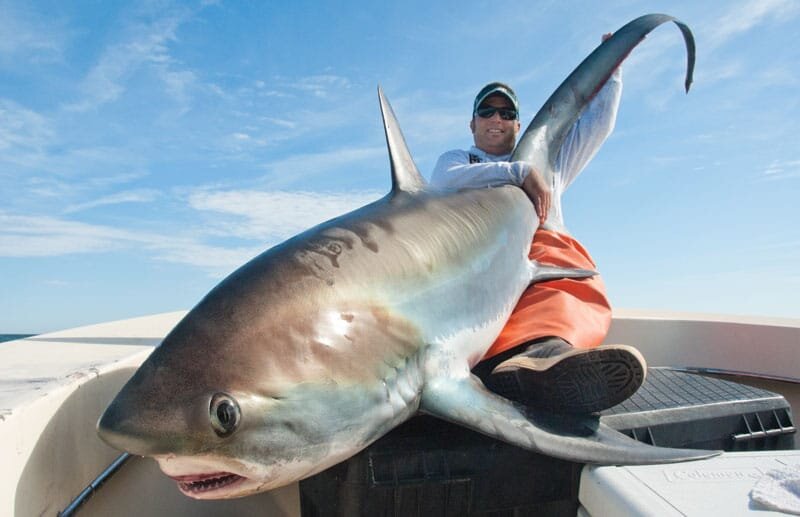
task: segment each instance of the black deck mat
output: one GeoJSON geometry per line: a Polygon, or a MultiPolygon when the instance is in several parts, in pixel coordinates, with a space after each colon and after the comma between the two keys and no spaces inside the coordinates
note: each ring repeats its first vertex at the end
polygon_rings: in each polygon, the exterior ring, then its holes
{"type": "Polygon", "coordinates": [[[713,404],[725,404],[769,400],[782,401],[782,397],[775,393],[746,385],[682,371],[663,368],[650,368],[643,385],[632,397],[620,404],[603,412],[602,415],[612,415],[683,408],[713,404]]]}

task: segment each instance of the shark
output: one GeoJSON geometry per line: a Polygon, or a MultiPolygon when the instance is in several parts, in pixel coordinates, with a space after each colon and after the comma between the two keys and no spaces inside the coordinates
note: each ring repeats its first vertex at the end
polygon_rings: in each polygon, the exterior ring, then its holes
{"type": "MultiPolygon", "coordinates": [[[[415,165],[389,102],[379,87],[378,94],[390,159],[392,187],[387,196],[294,236],[241,266],[210,291],[171,331],[110,403],[98,422],[98,435],[111,446],[135,455],[152,457],[185,495],[201,499],[233,498],[268,490],[306,478],[349,458],[418,413],[426,413],[523,448],[572,461],[595,464],[649,464],[706,458],[718,452],[655,447],[635,441],[603,424],[597,415],[551,414],[515,403],[487,390],[471,371],[499,333],[520,295],[532,283],[554,278],[591,276],[593,271],[558,268],[530,261],[526,255],[539,219],[524,192],[515,186],[444,192],[430,188],[415,165]]],[[[560,188],[552,166],[561,141],[586,104],[625,57],[654,27],[671,20],[682,30],[688,51],[687,92],[693,68],[694,42],[689,27],[667,15],[645,15],[624,26],[585,59],[548,100],[526,130],[514,153],[514,159],[528,160],[560,188]]],[[[547,220],[563,227],[560,203],[555,202],[547,220]]]]}

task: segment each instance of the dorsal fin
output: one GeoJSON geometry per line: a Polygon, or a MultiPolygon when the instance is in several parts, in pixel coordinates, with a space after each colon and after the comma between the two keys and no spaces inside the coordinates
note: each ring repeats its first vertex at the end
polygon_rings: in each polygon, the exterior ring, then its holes
{"type": "Polygon", "coordinates": [[[695,58],[695,46],[692,34],[687,26],[669,15],[659,14],[649,14],[635,19],[621,28],[591,53],[567,78],[549,98],[533,119],[520,140],[513,153],[512,160],[527,161],[545,175],[545,179],[551,184],[554,164],[565,137],[588,103],[626,57],[630,51],[638,45],[648,33],[663,23],[673,21],[680,29],[683,34],[687,50],[687,68],[685,84],[687,93],[691,84],[695,58]]]}
{"type": "Polygon", "coordinates": [[[381,88],[378,86],[378,93],[385,132],[390,159],[392,179],[392,192],[404,191],[413,193],[424,190],[426,182],[418,170],[412,158],[394,113],[381,88]]]}

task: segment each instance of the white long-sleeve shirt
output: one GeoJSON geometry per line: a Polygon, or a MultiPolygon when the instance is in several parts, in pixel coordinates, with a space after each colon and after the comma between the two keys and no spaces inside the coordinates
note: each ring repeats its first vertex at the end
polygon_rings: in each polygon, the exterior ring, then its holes
{"type": "MultiPolygon", "coordinates": [[[[567,134],[556,159],[555,174],[560,184],[556,187],[562,192],[578,175],[593,157],[613,130],[621,95],[622,86],[621,75],[618,68],[592,100],[567,134]]],[[[510,154],[498,156],[492,155],[473,146],[468,150],[453,150],[446,152],[440,156],[431,176],[431,186],[442,189],[460,189],[492,187],[510,184],[521,186],[530,169],[525,162],[509,162],[510,154]],[[477,157],[480,163],[471,163],[470,155],[477,157]]]]}

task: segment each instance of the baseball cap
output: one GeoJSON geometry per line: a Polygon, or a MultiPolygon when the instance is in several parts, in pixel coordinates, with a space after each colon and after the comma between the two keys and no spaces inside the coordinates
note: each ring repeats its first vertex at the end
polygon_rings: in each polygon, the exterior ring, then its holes
{"type": "Polygon", "coordinates": [[[506,97],[510,101],[517,112],[519,111],[518,102],[516,95],[509,85],[499,82],[492,82],[483,87],[476,96],[473,107],[473,116],[484,101],[488,97],[495,94],[500,94],[506,97]]]}

